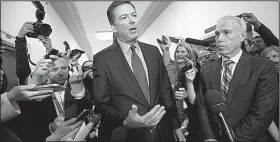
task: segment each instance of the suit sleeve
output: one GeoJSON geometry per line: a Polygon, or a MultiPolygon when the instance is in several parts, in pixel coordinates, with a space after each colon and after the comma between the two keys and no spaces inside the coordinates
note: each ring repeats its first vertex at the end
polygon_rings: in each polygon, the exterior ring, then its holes
{"type": "Polygon", "coordinates": [[[275,45],[279,47],[279,39],[273,34],[271,30],[267,28],[264,24],[260,24],[262,25],[257,29],[254,30],[263,38],[263,39],[267,47],[272,46],[270,45],[275,45]]]}
{"type": "Polygon", "coordinates": [[[203,71],[201,68],[201,81],[199,81],[199,93],[197,95],[197,100],[198,114],[199,118],[200,128],[202,132],[204,140],[205,139],[213,139],[215,138],[214,134],[211,129],[210,121],[208,117],[208,113],[206,107],[205,101],[205,97],[204,97],[206,92],[205,91],[204,87],[205,83],[205,77],[203,75],[203,71]]]}
{"type": "Polygon", "coordinates": [[[107,58],[103,57],[99,54],[98,54],[94,56],[93,61],[93,66],[94,66],[99,70],[94,73],[94,77],[95,76],[93,83],[94,101],[96,105],[95,108],[95,112],[98,113],[102,114],[102,119],[107,120],[107,122],[113,122],[111,123],[118,126],[122,126],[123,124],[124,119],[125,121],[126,116],[121,115],[120,112],[116,111],[109,103],[111,99],[111,96],[110,83],[107,76],[108,72],[108,71],[104,62],[106,59],[107,58]]]}
{"type": "Polygon", "coordinates": [[[74,99],[74,100],[76,103],[78,107],[78,110],[80,110],[80,112],[84,109],[89,109],[91,110],[93,106],[93,102],[92,102],[91,98],[90,94],[91,95],[88,90],[84,87],[85,91],[85,92],[84,96],[80,99],[74,99]]]}
{"type": "Polygon", "coordinates": [[[176,129],[181,127],[177,111],[176,106],[175,100],[172,93],[172,89],[167,71],[164,64],[163,59],[160,53],[157,48],[157,50],[156,50],[159,62],[160,72],[160,87],[159,92],[161,99],[162,99],[167,113],[166,114],[170,119],[171,117],[173,128],[176,129]]]}
{"type": "Polygon", "coordinates": [[[25,37],[16,37],[15,45],[16,51],[16,73],[19,80],[19,84],[24,86],[26,78],[28,77],[31,72],[31,71],[28,60],[27,56],[27,52],[26,39],[25,37]]]}
{"type": "Polygon", "coordinates": [[[253,101],[252,106],[249,111],[247,115],[234,129],[235,134],[237,142],[238,141],[250,141],[254,140],[257,136],[262,134],[267,130],[273,119],[275,112],[278,100],[279,90],[278,85],[277,78],[274,65],[270,60],[262,72],[259,77],[259,80],[256,87],[255,93],[255,97],[253,101]]]}

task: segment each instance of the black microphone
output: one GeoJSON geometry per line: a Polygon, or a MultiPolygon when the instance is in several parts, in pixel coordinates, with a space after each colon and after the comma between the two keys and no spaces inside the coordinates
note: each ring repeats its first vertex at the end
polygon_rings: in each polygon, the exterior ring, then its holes
{"type": "Polygon", "coordinates": [[[190,38],[186,38],[185,41],[187,43],[191,44],[200,45],[206,47],[211,46],[215,47],[216,46],[215,42],[213,43],[201,40],[194,39],[190,38]]]}
{"type": "Polygon", "coordinates": [[[70,47],[67,41],[64,41],[63,43],[65,46],[65,51],[66,51],[70,50],[70,47]]]}
{"type": "Polygon", "coordinates": [[[225,106],[224,100],[221,93],[218,91],[214,89],[209,91],[208,91],[205,96],[206,98],[206,102],[209,107],[211,107],[211,109],[212,113],[217,114],[218,118],[219,118],[219,122],[223,127],[223,129],[226,133],[230,142],[235,142],[235,136],[232,130],[228,124],[226,119],[223,114],[223,113],[226,109],[226,104],[225,106]]]}
{"type": "Polygon", "coordinates": [[[122,127],[117,127],[117,128],[113,130],[111,137],[111,141],[116,141],[121,142],[126,140],[126,137],[127,133],[126,129],[125,129],[122,127]]]}

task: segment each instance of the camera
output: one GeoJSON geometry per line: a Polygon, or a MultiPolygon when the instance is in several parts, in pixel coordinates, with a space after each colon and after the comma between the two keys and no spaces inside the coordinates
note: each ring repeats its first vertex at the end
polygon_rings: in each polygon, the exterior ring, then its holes
{"type": "Polygon", "coordinates": [[[52,33],[52,29],[50,25],[46,23],[43,23],[42,20],[44,20],[45,14],[44,8],[39,1],[33,1],[32,3],[34,4],[37,9],[35,15],[37,19],[37,21],[32,24],[34,27],[34,31],[32,32],[27,33],[27,37],[36,38],[40,35],[44,36],[48,36],[52,33]]]}

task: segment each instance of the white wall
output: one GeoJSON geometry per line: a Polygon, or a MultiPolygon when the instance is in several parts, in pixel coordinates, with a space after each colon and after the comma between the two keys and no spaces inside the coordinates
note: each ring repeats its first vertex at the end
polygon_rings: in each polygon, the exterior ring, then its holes
{"type": "Polygon", "coordinates": [[[138,40],[149,43],[157,46],[156,38],[161,38],[161,35],[174,36],[181,36],[185,38],[191,38],[199,39],[207,35],[204,33],[205,29],[206,29],[216,24],[217,20],[223,16],[228,15],[237,15],[245,12],[255,14],[259,21],[263,23],[279,38],[279,1],[215,1],[211,2],[203,1],[173,1],[165,10],[154,22],[145,32],[138,40]]]}
{"type": "MultiPolygon", "coordinates": [[[[36,20],[35,14],[36,10],[35,6],[29,1],[1,1],[1,30],[5,31],[13,36],[17,36],[18,33],[25,21],[30,21],[35,22],[36,20]]],[[[59,16],[53,8],[50,3],[43,1],[40,2],[44,7],[46,12],[44,21],[42,21],[51,25],[53,31],[50,37],[52,41],[53,48],[57,49],[61,51],[64,51],[63,41],[67,41],[72,49],[81,49],[72,35],[59,16]]],[[[41,42],[37,39],[27,38],[27,42],[29,43],[31,47],[29,50],[31,55],[31,60],[36,63],[38,61],[45,55],[45,48],[41,42]]],[[[89,58],[84,54],[79,61],[80,65],[89,58]]],[[[32,69],[36,68],[34,66],[30,65],[32,69]]]]}

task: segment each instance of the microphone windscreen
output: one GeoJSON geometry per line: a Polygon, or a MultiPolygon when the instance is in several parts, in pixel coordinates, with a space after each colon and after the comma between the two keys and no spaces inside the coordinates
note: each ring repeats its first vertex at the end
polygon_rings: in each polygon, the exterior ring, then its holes
{"type": "Polygon", "coordinates": [[[114,141],[119,141],[119,142],[127,140],[126,139],[127,131],[122,127],[117,127],[117,128],[113,130],[111,137],[111,140],[114,141]]]}
{"type": "Polygon", "coordinates": [[[222,112],[226,110],[226,108],[222,94],[218,91],[214,89],[209,91],[208,91],[205,96],[207,106],[210,107],[211,107],[211,111],[214,113],[217,113],[222,112]]]}
{"type": "Polygon", "coordinates": [[[187,43],[198,45],[205,46],[206,47],[211,45],[205,41],[194,39],[190,38],[186,38],[185,41],[187,43]]]}

